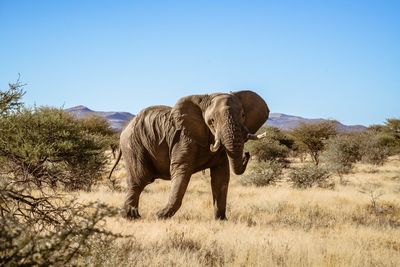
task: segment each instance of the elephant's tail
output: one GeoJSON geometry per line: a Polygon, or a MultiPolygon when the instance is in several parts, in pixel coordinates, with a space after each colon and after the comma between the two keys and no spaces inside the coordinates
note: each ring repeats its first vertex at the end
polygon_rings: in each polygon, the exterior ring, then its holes
{"type": "Polygon", "coordinates": [[[116,161],[113,166],[109,174],[108,178],[111,182],[112,181],[111,177],[114,170],[118,164],[122,156],[122,151],[120,148],[118,151],[118,155],[116,161]]]}

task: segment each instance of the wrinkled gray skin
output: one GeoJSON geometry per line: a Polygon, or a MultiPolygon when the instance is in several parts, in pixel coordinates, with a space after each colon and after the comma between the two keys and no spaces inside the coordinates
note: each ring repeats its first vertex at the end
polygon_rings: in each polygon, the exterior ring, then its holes
{"type": "Polygon", "coordinates": [[[250,155],[243,152],[244,144],[248,139],[248,134],[254,134],[267,120],[269,113],[268,107],[262,98],[252,91],[241,91],[228,94],[222,93],[207,95],[194,95],[182,98],[178,101],[174,107],[160,106],[153,106],[145,109],[136,116],[121,133],[120,142],[120,152],[114,168],[123,154],[128,175],[128,190],[124,208],[124,217],[131,219],[140,218],[138,208],[140,195],[144,188],[158,178],[172,181],[172,185],[169,200],[166,206],[157,213],[158,218],[167,218],[173,216],[181,206],[183,198],[192,174],[201,170],[210,169],[213,201],[216,219],[226,219],[226,207],[227,193],[231,168],[235,174],[240,175],[245,171],[250,155]]]}

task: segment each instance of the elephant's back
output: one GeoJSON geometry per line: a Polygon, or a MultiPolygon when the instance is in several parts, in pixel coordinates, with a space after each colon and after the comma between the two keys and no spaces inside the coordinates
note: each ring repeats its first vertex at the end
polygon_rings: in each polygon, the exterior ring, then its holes
{"type": "Polygon", "coordinates": [[[171,111],[171,107],[162,105],[159,105],[155,106],[151,106],[144,109],[139,112],[128,124],[123,131],[131,132],[133,130],[138,127],[144,127],[146,128],[151,125],[157,122],[158,121],[168,118],[171,111]]]}
{"type": "Polygon", "coordinates": [[[121,142],[123,138],[132,147],[141,150],[140,148],[144,148],[153,158],[158,158],[155,156],[161,152],[159,150],[161,145],[169,142],[170,133],[173,126],[170,117],[171,107],[159,105],[161,106],[151,106],[139,112],[127,126],[121,134],[121,142]]]}
{"type": "Polygon", "coordinates": [[[169,121],[171,111],[171,107],[167,106],[159,105],[157,106],[153,106],[146,108],[139,112],[139,114],[133,119],[132,123],[132,127],[136,130],[144,130],[146,135],[156,134],[161,128],[165,127],[164,124],[169,121]]]}

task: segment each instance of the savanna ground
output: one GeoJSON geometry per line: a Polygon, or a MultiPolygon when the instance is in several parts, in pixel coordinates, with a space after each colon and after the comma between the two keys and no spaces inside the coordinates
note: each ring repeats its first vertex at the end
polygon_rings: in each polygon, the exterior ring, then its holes
{"type": "MultiPolygon", "coordinates": [[[[134,221],[128,221],[120,217],[110,218],[103,224],[106,229],[128,236],[117,240],[107,246],[94,248],[94,254],[86,259],[82,264],[108,266],[304,266],[400,266],[400,156],[390,157],[383,166],[357,164],[351,173],[344,177],[345,183],[339,183],[339,178],[335,176],[336,184],[334,189],[313,188],[304,190],[291,188],[290,184],[284,181],[274,186],[262,187],[252,187],[242,186],[239,182],[239,177],[232,175],[229,191],[227,213],[228,221],[214,221],[209,173],[193,175],[181,208],[174,217],[168,220],[157,220],[154,214],[165,205],[168,198],[170,182],[159,180],[147,187],[141,196],[140,211],[142,219],[134,221]]],[[[124,200],[124,192],[113,192],[105,186],[100,186],[91,192],[78,192],[78,198],[82,201],[100,201],[119,208],[124,200]]],[[[121,163],[114,175],[125,186],[125,173],[121,163]]],[[[296,161],[293,165],[302,164],[296,161]]]]}

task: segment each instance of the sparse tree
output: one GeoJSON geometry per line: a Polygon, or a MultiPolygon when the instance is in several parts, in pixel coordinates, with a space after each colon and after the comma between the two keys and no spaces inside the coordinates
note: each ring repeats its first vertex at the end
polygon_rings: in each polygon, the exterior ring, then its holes
{"type": "Polygon", "coordinates": [[[298,144],[298,146],[304,148],[311,157],[315,164],[318,165],[319,163],[319,158],[321,153],[324,149],[326,140],[333,136],[337,134],[336,127],[336,121],[322,121],[324,122],[308,124],[302,123],[292,131],[292,135],[294,136],[295,140],[298,144]]]}

